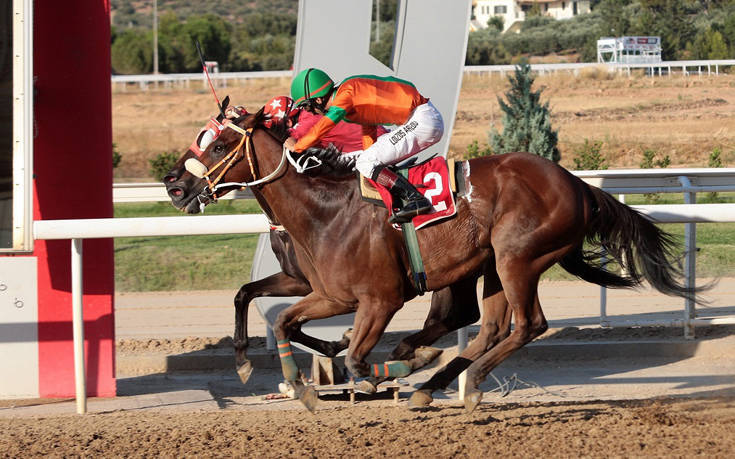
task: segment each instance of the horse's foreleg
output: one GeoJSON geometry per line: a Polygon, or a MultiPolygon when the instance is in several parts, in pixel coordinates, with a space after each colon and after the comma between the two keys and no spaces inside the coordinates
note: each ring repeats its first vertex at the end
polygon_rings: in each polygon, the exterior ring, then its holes
{"type": "Polygon", "coordinates": [[[410,374],[411,370],[408,361],[387,362],[382,364],[369,365],[365,362],[365,358],[377,343],[388,323],[395,313],[402,305],[402,303],[395,304],[387,302],[380,303],[376,301],[369,303],[361,301],[356,314],[353,328],[353,332],[345,362],[346,367],[352,374],[358,377],[402,377],[410,374]]]}
{"type": "Polygon", "coordinates": [[[503,339],[508,336],[512,314],[508,302],[493,264],[490,269],[486,269],[483,290],[483,312],[480,332],[465,349],[446,366],[437,372],[413,394],[409,402],[410,407],[420,407],[429,405],[433,400],[432,395],[433,391],[446,389],[450,383],[476,359],[481,356],[503,339]]]}
{"type": "Polygon", "coordinates": [[[235,316],[235,329],[233,337],[237,370],[242,382],[246,383],[252,371],[252,367],[246,355],[248,346],[247,321],[249,304],[254,298],[272,296],[304,296],[311,292],[311,286],[302,280],[289,276],[282,272],[280,272],[260,280],[248,283],[242,286],[234,298],[235,316]]]}
{"type": "Polygon", "coordinates": [[[291,335],[308,321],[326,318],[347,313],[352,311],[352,305],[337,302],[320,296],[312,292],[302,299],[279,313],[274,324],[274,332],[277,342],[277,347],[284,377],[295,389],[297,396],[311,412],[315,408],[317,397],[313,389],[304,386],[300,378],[300,373],[291,348],[291,335]]]}

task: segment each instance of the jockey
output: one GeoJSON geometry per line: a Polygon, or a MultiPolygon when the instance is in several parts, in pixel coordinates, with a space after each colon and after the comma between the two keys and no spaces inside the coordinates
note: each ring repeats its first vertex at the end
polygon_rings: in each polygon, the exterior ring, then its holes
{"type": "Polygon", "coordinates": [[[326,73],[318,69],[308,69],[299,73],[292,82],[291,91],[295,104],[324,115],[309,131],[298,140],[289,137],[284,146],[299,153],[314,145],[342,120],[362,125],[363,150],[357,154],[356,168],[363,175],[386,187],[395,196],[407,202],[403,207],[395,211],[390,220],[391,224],[409,222],[414,216],[429,212],[432,208],[431,202],[403,177],[385,167],[414,155],[438,142],[444,133],[442,116],[429,100],[420,94],[412,83],[393,77],[381,77],[369,75],[350,76],[337,86],[326,73]],[[378,137],[377,125],[399,125],[398,128],[378,137]]]}

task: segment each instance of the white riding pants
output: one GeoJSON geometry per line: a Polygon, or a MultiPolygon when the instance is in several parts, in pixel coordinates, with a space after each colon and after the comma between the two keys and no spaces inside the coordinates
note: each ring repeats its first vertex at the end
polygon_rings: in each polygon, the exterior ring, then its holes
{"type": "Polygon", "coordinates": [[[377,138],[376,142],[364,151],[350,154],[358,153],[355,167],[363,176],[371,178],[375,167],[394,164],[418,153],[436,143],[441,139],[444,129],[443,119],[440,113],[430,101],[415,108],[408,120],[404,125],[377,138]]]}

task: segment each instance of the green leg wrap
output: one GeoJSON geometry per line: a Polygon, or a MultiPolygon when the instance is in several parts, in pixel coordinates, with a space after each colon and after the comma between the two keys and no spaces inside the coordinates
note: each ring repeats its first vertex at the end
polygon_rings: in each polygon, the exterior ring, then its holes
{"type": "Polygon", "coordinates": [[[279,341],[277,343],[277,347],[282,367],[284,378],[288,381],[295,381],[298,379],[299,371],[292,352],[289,340],[279,341]]]}
{"type": "Polygon", "coordinates": [[[392,362],[386,362],[382,364],[372,364],[372,376],[377,377],[403,377],[407,376],[411,373],[411,369],[407,362],[408,361],[396,361],[392,362]]]}

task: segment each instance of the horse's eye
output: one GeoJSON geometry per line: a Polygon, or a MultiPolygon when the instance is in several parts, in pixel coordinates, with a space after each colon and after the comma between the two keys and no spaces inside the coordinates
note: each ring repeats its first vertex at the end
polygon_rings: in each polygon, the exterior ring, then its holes
{"type": "Polygon", "coordinates": [[[214,147],[214,152],[218,154],[220,154],[224,153],[225,150],[224,145],[220,144],[219,144],[214,147]]]}

